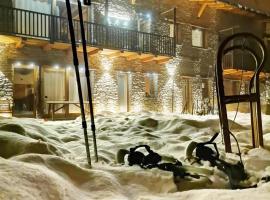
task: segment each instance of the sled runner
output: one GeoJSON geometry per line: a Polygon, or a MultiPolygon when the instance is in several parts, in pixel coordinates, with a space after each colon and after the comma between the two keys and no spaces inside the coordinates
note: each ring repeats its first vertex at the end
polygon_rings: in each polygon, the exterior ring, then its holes
{"type": "MultiPolygon", "coordinates": [[[[245,102],[249,102],[250,106],[251,119],[252,131],[252,138],[253,148],[263,146],[263,141],[262,122],[261,115],[260,92],[259,77],[262,70],[265,64],[266,58],[266,48],[262,40],[256,36],[252,34],[248,33],[239,33],[231,36],[224,40],[221,44],[218,50],[216,71],[216,75],[217,93],[219,114],[220,120],[221,130],[224,138],[225,148],[225,152],[232,152],[231,145],[230,137],[231,133],[228,120],[227,114],[227,110],[226,105],[229,104],[245,102]],[[254,75],[251,77],[249,85],[249,94],[229,95],[231,96],[225,95],[223,79],[223,65],[222,67],[223,59],[226,54],[235,50],[242,51],[242,53],[248,53],[252,57],[256,64],[256,67],[254,71],[254,75]],[[256,45],[258,50],[255,49],[256,45]],[[254,45],[247,45],[252,44],[254,45]]],[[[243,56],[242,59],[243,62],[243,56]]]]}

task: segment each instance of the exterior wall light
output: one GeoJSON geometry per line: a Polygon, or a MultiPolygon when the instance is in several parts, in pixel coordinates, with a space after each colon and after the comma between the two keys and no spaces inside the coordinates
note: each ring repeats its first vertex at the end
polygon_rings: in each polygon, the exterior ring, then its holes
{"type": "Polygon", "coordinates": [[[32,69],[36,66],[35,65],[34,63],[30,63],[28,66],[28,68],[32,69]]]}
{"type": "Polygon", "coordinates": [[[54,68],[55,69],[59,69],[61,67],[58,65],[54,65],[53,69],[54,68]]]}
{"type": "Polygon", "coordinates": [[[20,67],[22,65],[21,62],[16,62],[15,65],[15,67],[20,67]]]}
{"type": "Polygon", "coordinates": [[[67,66],[67,70],[69,71],[73,68],[71,66],[67,66]]]}
{"type": "Polygon", "coordinates": [[[102,57],[101,60],[102,67],[104,68],[105,72],[109,72],[112,67],[112,61],[105,57],[102,57]]]}

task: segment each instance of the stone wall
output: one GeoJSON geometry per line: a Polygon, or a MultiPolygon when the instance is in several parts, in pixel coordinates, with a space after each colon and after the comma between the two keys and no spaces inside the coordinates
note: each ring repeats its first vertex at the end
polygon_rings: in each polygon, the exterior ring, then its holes
{"type": "Polygon", "coordinates": [[[11,102],[13,101],[13,97],[12,80],[12,69],[7,59],[8,55],[10,54],[11,48],[9,44],[4,44],[0,43],[0,100],[8,100],[11,102]]]}

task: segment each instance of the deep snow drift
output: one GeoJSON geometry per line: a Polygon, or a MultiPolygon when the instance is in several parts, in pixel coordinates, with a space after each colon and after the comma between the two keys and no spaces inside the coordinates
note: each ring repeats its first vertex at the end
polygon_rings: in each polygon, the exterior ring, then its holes
{"type": "MultiPolygon", "coordinates": [[[[187,115],[171,115],[143,112],[145,113],[114,114],[104,113],[96,116],[97,132],[97,138],[100,162],[93,164],[93,168],[89,169],[87,165],[83,135],[79,119],[72,121],[46,122],[42,120],[26,119],[8,119],[0,118],[0,199],[25,199],[29,200],[46,199],[71,199],[75,200],[94,199],[113,199],[117,200],[128,199],[152,200],[165,199],[173,200],[191,199],[246,199],[269,199],[270,193],[270,183],[260,183],[260,178],[266,175],[270,175],[270,116],[263,116],[264,136],[266,145],[265,149],[251,149],[250,121],[247,114],[238,114],[237,122],[233,124],[234,132],[239,141],[243,155],[243,160],[250,177],[247,181],[251,185],[259,182],[258,188],[242,190],[230,190],[226,175],[215,168],[210,168],[206,161],[202,167],[210,175],[206,178],[198,180],[181,180],[175,184],[171,173],[156,169],[144,170],[136,166],[131,167],[127,165],[123,166],[116,163],[115,158],[117,151],[122,148],[128,149],[140,144],[148,144],[155,151],[166,156],[172,156],[182,161],[186,165],[190,164],[185,159],[185,149],[192,140],[199,141],[208,141],[214,133],[219,130],[218,116],[204,116],[200,117],[187,115]]],[[[220,135],[216,141],[223,158],[233,162],[238,161],[238,157],[233,154],[224,154],[220,135]]],[[[89,139],[91,146],[91,154],[93,159],[93,153],[91,132],[89,129],[89,139]]],[[[233,148],[236,153],[235,142],[233,148]]]]}

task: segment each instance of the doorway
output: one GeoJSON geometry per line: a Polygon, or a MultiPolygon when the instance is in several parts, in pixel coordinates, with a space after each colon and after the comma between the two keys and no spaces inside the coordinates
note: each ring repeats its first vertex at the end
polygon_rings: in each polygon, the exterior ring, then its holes
{"type": "Polygon", "coordinates": [[[118,76],[118,92],[119,104],[119,108],[120,112],[127,112],[129,111],[128,106],[128,74],[126,73],[119,73],[118,76]]]}
{"type": "MultiPolygon", "coordinates": [[[[44,112],[47,113],[49,112],[48,104],[45,102],[52,102],[56,103],[60,101],[66,101],[66,89],[65,85],[66,81],[66,75],[65,70],[64,68],[52,67],[46,67],[43,74],[44,76],[44,85],[43,83],[44,99],[45,104],[44,108],[45,108],[44,112]]],[[[60,109],[55,113],[62,113],[62,115],[65,111],[64,107],[59,104],[55,104],[55,109],[60,109]],[[63,107],[61,110],[59,107],[63,107]]]]}
{"type": "Polygon", "coordinates": [[[13,90],[14,104],[13,115],[16,116],[31,117],[35,117],[36,113],[36,108],[35,103],[36,105],[35,93],[36,95],[35,86],[36,79],[35,77],[36,71],[34,67],[30,68],[24,67],[25,66],[21,66],[19,67],[15,67],[14,70],[14,81],[13,79],[14,85],[13,90]]]}

